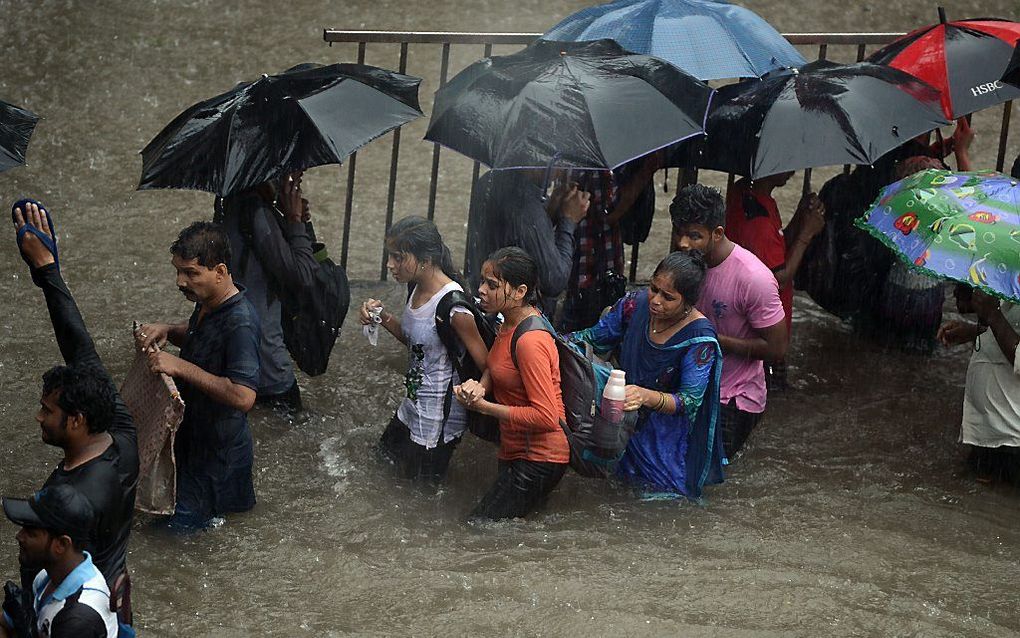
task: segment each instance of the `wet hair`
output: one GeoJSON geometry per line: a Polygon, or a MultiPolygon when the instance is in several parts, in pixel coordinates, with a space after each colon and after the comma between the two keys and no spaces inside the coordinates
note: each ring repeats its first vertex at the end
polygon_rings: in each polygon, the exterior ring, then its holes
{"type": "Polygon", "coordinates": [[[454,267],[450,250],[444,243],[441,235],[433,222],[419,216],[407,216],[394,223],[386,233],[386,240],[387,249],[414,255],[417,260],[426,261],[439,268],[451,279],[463,286],[464,282],[461,273],[454,267]]]}
{"type": "Polygon", "coordinates": [[[670,205],[669,210],[673,227],[691,224],[703,225],[710,230],[720,227],[725,227],[726,209],[724,200],[718,189],[701,184],[691,184],[680,189],[670,205]]]}
{"type": "Polygon", "coordinates": [[[499,249],[490,254],[485,262],[492,264],[493,275],[514,287],[522,285],[527,286],[527,292],[523,302],[528,305],[537,305],[539,298],[539,276],[537,263],[528,253],[519,247],[512,246],[499,249]]]}
{"type": "Polygon", "coordinates": [[[231,253],[229,240],[222,226],[212,222],[198,221],[183,229],[170,248],[170,253],[184,260],[197,260],[198,264],[206,268],[211,269],[222,263],[229,267],[231,253]]]}
{"type": "Polygon", "coordinates": [[[689,305],[693,305],[698,301],[707,270],[707,264],[702,254],[697,251],[677,251],[669,254],[658,264],[654,271],[653,276],[664,275],[669,278],[675,291],[682,295],[685,302],[689,305]]]}
{"type": "Polygon", "coordinates": [[[58,406],[67,414],[84,416],[89,434],[94,434],[108,431],[113,419],[115,398],[113,386],[96,371],[86,367],[68,366],[55,366],[43,374],[43,396],[48,395],[56,391],[60,391],[57,401],[58,406]]]}
{"type": "Polygon", "coordinates": [[[901,179],[919,172],[930,169],[934,169],[947,170],[946,164],[939,159],[923,155],[907,157],[896,164],[895,175],[896,179],[901,179]]]}

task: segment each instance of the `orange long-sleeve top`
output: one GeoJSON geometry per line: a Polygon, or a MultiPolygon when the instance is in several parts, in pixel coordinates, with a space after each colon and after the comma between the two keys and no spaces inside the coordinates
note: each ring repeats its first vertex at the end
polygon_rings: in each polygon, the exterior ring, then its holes
{"type": "Polygon", "coordinates": [[[488,355],[487,363],[492,381],[493,393],[496,402],[510,407],[510,419],[500,422],[500,450],[498,456],[501,460],[524,460],[559,463],[569,463],[569,445],[560,424],[565,417],[560,384],[559,357],[552,336],[543,331],[530,331],[523,334],[516,344],[518,366],[514,365],[510,350],[513,326],[499,332],[488,355]]]}

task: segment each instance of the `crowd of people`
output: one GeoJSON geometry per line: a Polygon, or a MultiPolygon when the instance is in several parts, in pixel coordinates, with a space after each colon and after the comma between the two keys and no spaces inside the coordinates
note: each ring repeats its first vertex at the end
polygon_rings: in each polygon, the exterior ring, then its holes
{"type": "MultiPolygon", "coordinates": [[[[443,482],[461,439],[470,431],[498,442],[496,480],[469,515],[474,521],[525,517],[543,506],[573,461],[561,373],[562,346],[574,344],[610,362],[627,377],[623,410],[636,414],[634,433],[610,469],[617,480],[647,499],[699,499],[706,485],[718,484],[763,419],[770,390],[781,388],[782,365],[790,342],[793,283],[812,256],[812,242],[832,224],[827,199],[833,188],[805,196],[785,228],[772,192],[790,180],[790,173],[734,182],[726,195],[701,183],[681,187],[670,205],[673,250],[659,261],[646,287],[628,291],[622,284],[624,220],[647,214],[648,189],[662,158],[657,154],[606,176],[502,170],[482,177],[470,206],[469,273],[459,273],[435,224],[419,216],[401,218],[386,231],[387,268],[394,281],[407,286],[406,304],[395,313],[369,298],[357,308],[361,325],[382,328],[408,349],[402,399],[377,443],[378,456],[403,478],[434,486],[443,482]]],[[[317,266],[308,202],[302,196],[300,172],[219,202],[214,221],[194,222],[169,246],[178,289],[195,307],[188,320],[143,323],[134,337],[151,370],[174,378],[186,407],[175,444],[177,508],[167,523],[176,530],[198,530],[255,506],[253,437],[247,414],[258,401],[291,413],[303,409],[300,391],[281,327],[280,289],[308,285],[317,266]]],[[[30,635],[33,627],[52,637],[129,635],[132,619],[130,579],[126,559],[139,475],[138,439],[132,417],[102,362],[61,272],[52,217],[41,203],[23,199],[12,208],[19,250],[44,298],[64,363],[44,373],[38,417],[43,442],[61,448],[64,458],[30,499],[3,499],[4,512],[20,529],[21,587],[7,587],[0,636],[30,635]]],[[[980,469],[1013,467],[1018,446],[1020,309],[963,286],[957,289],[958,310],[977,314],[978,323],[949,321],[932,336],[947,345],[973,343],[960,440],[976,449],[973,462],[980,469]]],[[[892,175],[902,176],[940,162],[919,140],[894,163],[892,175]]],[[[972,134],[962,127],[954,148],[963,169],[972,134]]]]}

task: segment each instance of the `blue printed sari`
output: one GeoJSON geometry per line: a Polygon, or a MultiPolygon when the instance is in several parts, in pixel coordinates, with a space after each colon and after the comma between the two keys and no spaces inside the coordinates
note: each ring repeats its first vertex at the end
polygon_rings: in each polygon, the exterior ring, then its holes
{"type": "Polygon", "coordinates": [[[662,345],[653,343],[649,336],[650,317],[647,290],[627,294],[593,327],[566,335],[569,340],[590,345],[602,357],[616,350],[621,370],[626,371],[626,383],[670,394],[678,407],[674,415],[641,408],[636,429],[616,470],[618,476],[648,492],[681,495],[694,499],[701,497],[703,485],[722,482],[725,460],[718,420],[722,354],[712,324],[704,317],[691,322],[662,345]]]}

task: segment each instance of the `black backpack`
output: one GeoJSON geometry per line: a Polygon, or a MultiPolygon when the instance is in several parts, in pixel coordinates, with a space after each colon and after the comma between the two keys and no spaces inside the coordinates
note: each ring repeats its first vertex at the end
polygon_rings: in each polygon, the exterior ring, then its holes
{"type": "MultiPolygon", "coordinates": [[[[481,380],[482,373],[458,337],[450,321],[451,312],[458,307],[468,310],[472,315],[487,349],[491,349],[498,329],[494,319],[482,313],[468,293],[458,290],[452,290],[442,297],[436,306],[435,321],[437,333],[449,355],[453,366],[462,381],[468,379],[481,380]]],[[[467,426],[469,431],[483,439],[495,443],[499,442],[499,425],[497,419],[468,409],[467,426]]]]}
{"type": "MultiPolygon", "coordinates": [[[[328,367],[329,357],[337,339],[350,305],[350,290],[348,278],[344,269],[332,261],[321,244],[315,244],[318,267],[315,271],[315,283],[311,289],[295,289],[277,284],[270,273],[271,291],[281,302],[281,324],[285,344],[293,360],[302,371],[310,376],[322,375],[328,367]]],[[[239,229],[245,243],[241,255],[241,263],[246,264],[254,240],[250,209],[242,212],[239,221],[239,229]]],[[[222,222],[224,212],[221,198],[216,198],[216,221],[222,222]]],[[[314,241],[314,233],[309,222],[309,230],[314,241]]]]}
{"type": "Polygon", "coordinates": [[[286,346],[298,367],[309,376],[321,375],[326,371],[332,349],[339,335],[350,304],[350,291],[348,278],[344,269],[326,256],[318,260],[318,268],[315,273],[316,285],[315,290],[278,292],[281,303],[281,324],[286,346]]]}

